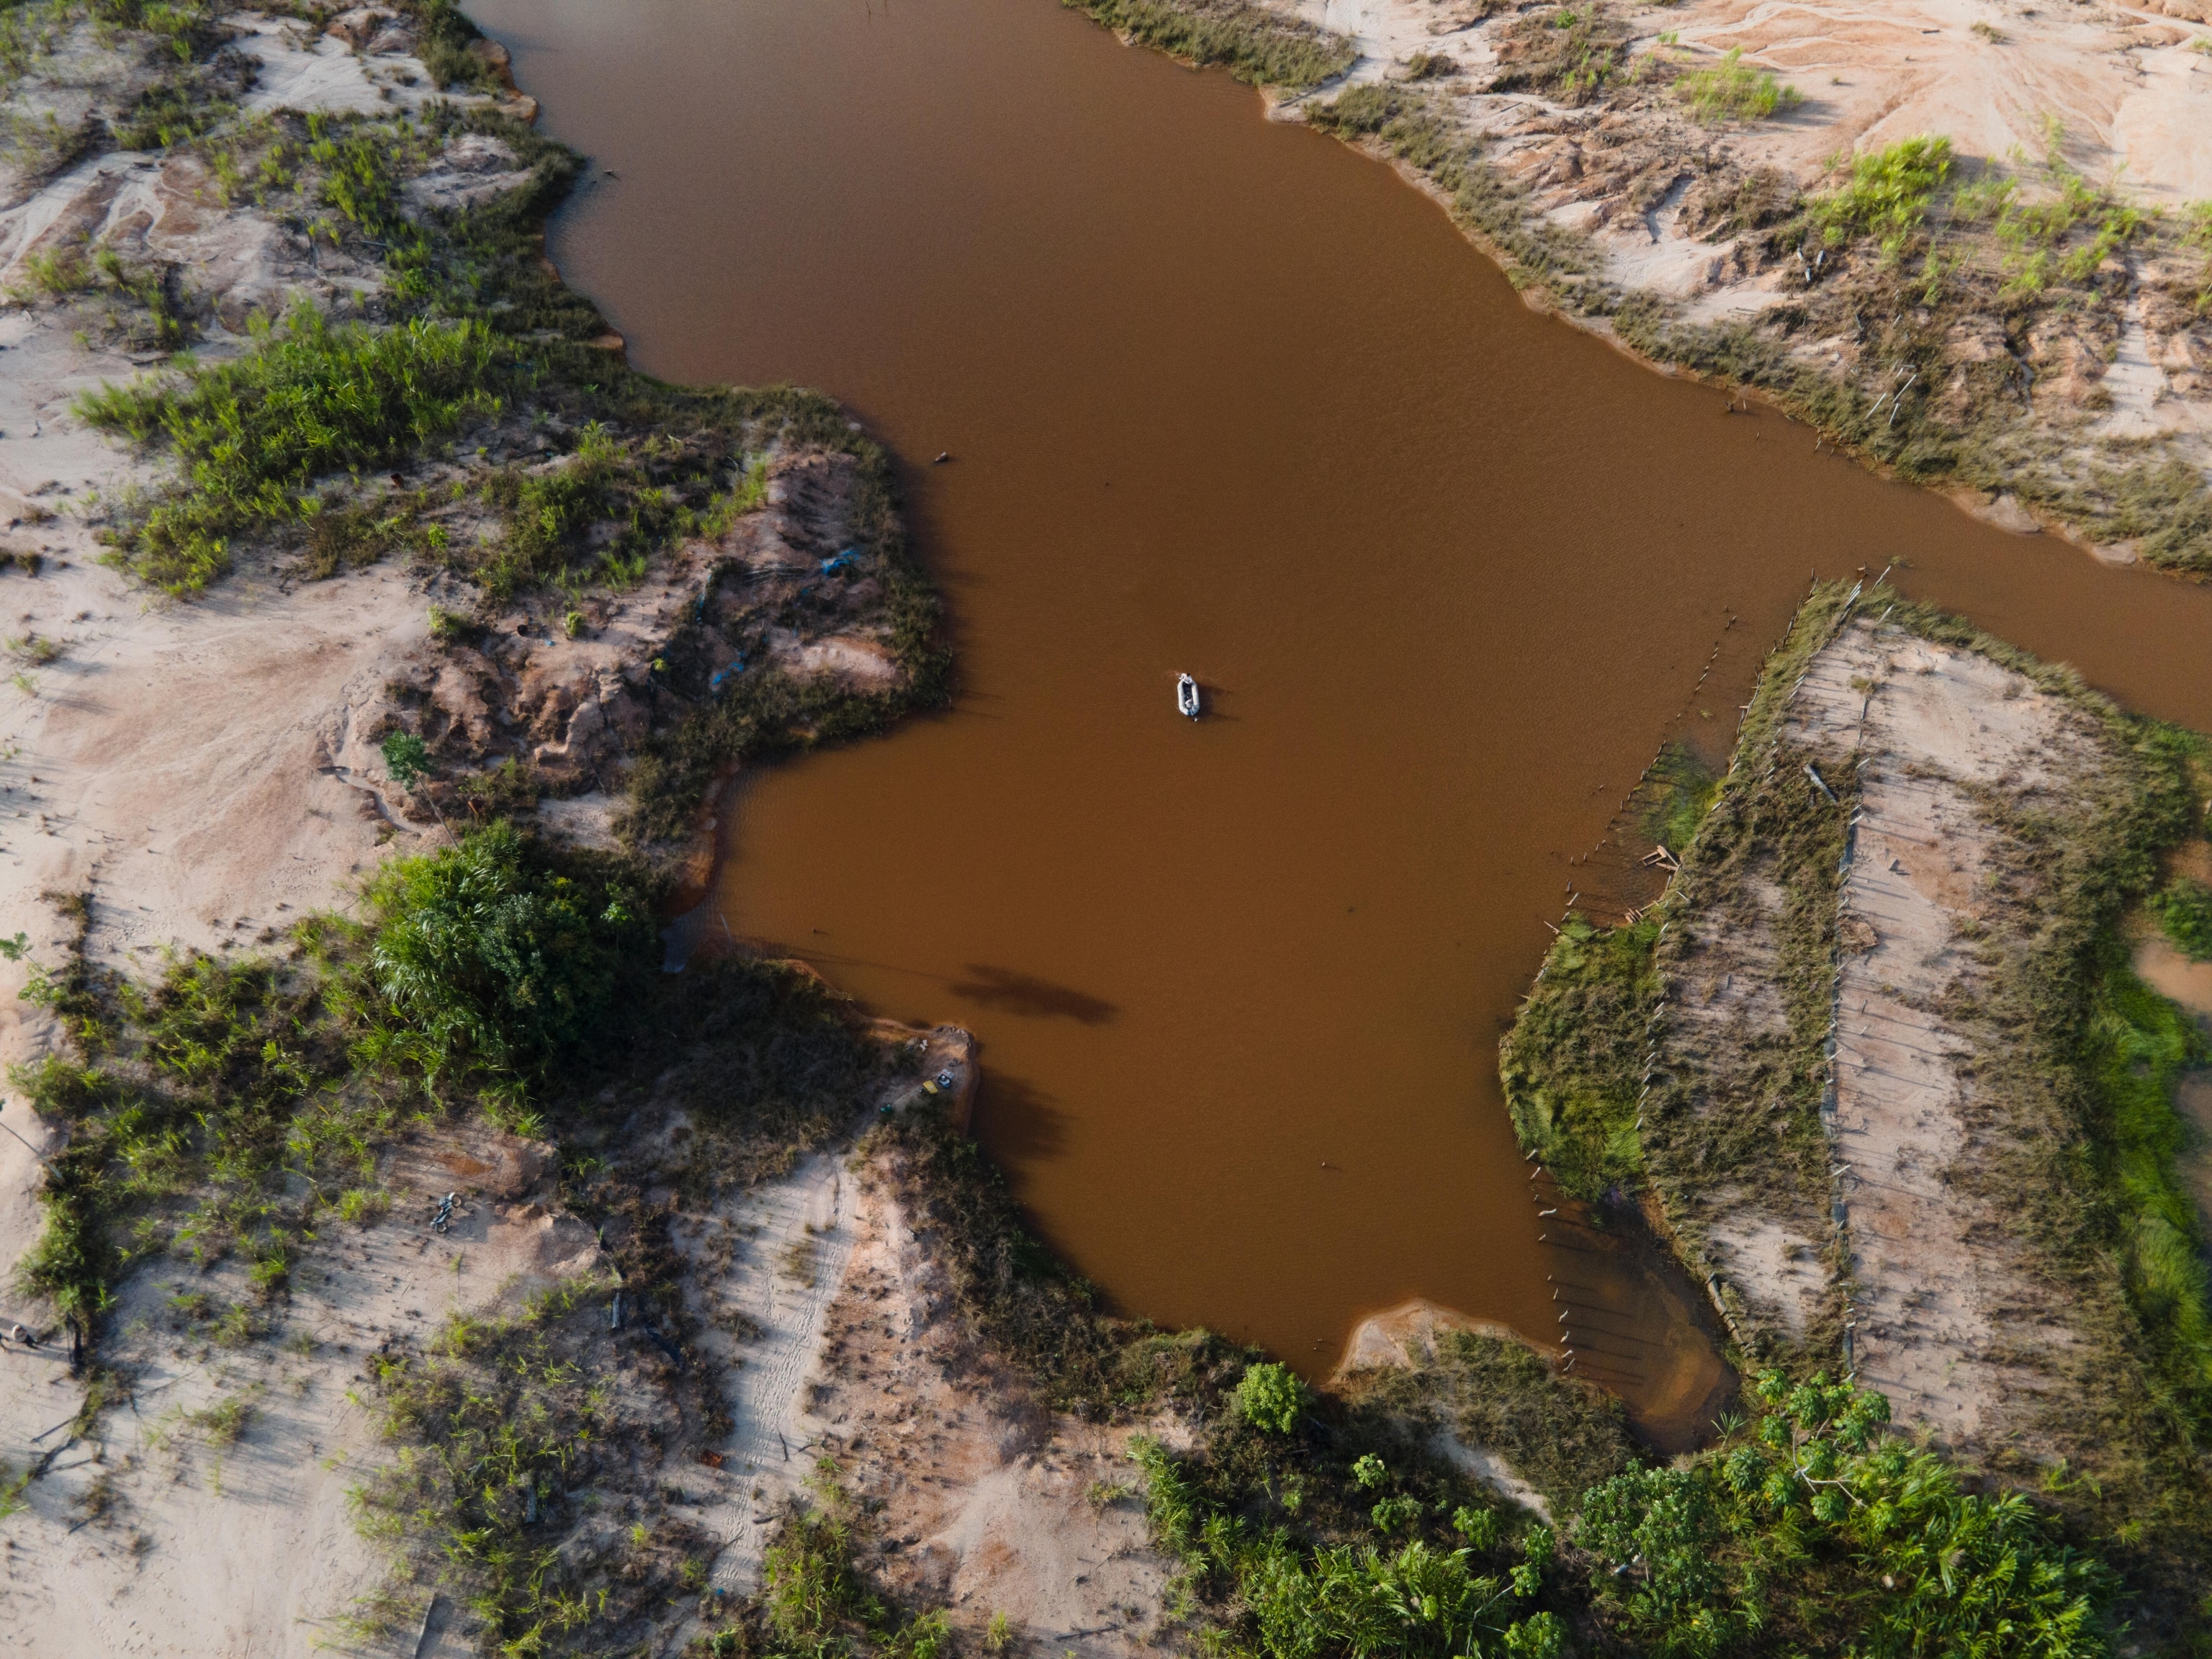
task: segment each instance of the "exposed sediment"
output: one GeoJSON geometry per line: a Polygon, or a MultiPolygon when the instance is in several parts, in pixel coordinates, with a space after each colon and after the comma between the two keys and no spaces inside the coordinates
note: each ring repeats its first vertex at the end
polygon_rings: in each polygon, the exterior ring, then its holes
{"type": "Polygon", "coordinates": [[[2196,0],[2088,9],[1981,10],[1930,2],[1769,12],[1734,1],[1526,7],[1420,0],[1284,0],[1153,8],[1194,20],[1185,30],[1088,0],[1085,8],[1143,40],[1259,80],[1291,82],[1279,112],[1370,146],[1437,196],[1531,298],[1660,365],[1755,389],[1875,464],[1951,493],[1962,507],[2009,531],[2059,527],[2117,563],[2143,560],[2192,574],[2212,568],[2212,330],[2204,305],[2212,154],[2200,140],[2204,18],[2196,0]]]}
{"type": "Polygon", "coordinates": [[[2065,1501],[2103,1526],[2156,1512],[2138,1564],[2167,1613],[2188,1589],[2207,1516],[2177,1494],[2202,1489],[2208,1453],[2191,1425],[2203,1370],[2186,1291],[2133,1258],[2141,1216],[2163,1208],[2179,1128],[2146,1160],[2143,1127],[2119,1127],[2100,1068],[2114,1020],[2108,990],[2124,906],[2153,881],[2155,855],[2195,822],[2194,738],[2124,714],[2078,682],[1882,588],[1826,588],[1809,600],[1748,706],[1737,754],[1663,899],[1643,919],[1608,933],[1576,918],[1506,1046],[1508,1087],[1522,1132],[1559,1166],[1647,1186],[1686,1262],[1710,1287],[1741,1352],[1838,1368],[1885,1395],[1893,1418],[1966,1462],[2027,1480],[2068,1466],[2109,1484],[2065,1501]],[[1600,1014],[1616,1006],[1637,1016],[1649,1038],[1630,1049],[1600,1014]]]}

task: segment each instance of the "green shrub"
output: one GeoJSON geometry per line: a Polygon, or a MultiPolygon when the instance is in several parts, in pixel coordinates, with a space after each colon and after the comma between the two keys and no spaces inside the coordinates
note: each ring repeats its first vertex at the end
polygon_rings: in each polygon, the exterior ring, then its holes
{"type": "Polygon", "coordinates": [[[1854,158],[1847,181],[1838,189],[1808,199],[1810,222],[1828,244],[1838,246],[1860,234],[1875,236],[1892,250],[1901,246],[1903,239],[1922,224],[1936,191],[1948,176],[1953,162],[1948,138],[1921,135],[1854,158]]]}
{"type": "Polygon", "coordinates": [[[116,537],[119,562],[137,575],[176,595],[197,592],[228,568],[230,538],[250,530],[299,520],[309,511],[304,494],[318,477],[348,470],[384,465],[500,409],[501,356],[489,329],[481,322],[436,323],[418,319],[384,331],[330,325],[303,306],[281,328],[258,325],[253,349],[237,360],[82,395],[75,406],[88,424],[142,443],[166,441],[176,454],[181,476],[129,518],[116,537]]]}
{"type": "Polygon", "coordinates": [[[2178,877],[2152,896],[2148,902],[2167,939],[2193,961],[2212,961],[2212,888],[2190,877],[2178,877]]]}
{"type": "Polygon", "coordinates": [[[1286,1436],[1293,1431],[1304,1403],[1304,1382],[1284,1365],[1266,1361],[1249,1367],[1238,1384],[1235,1395],[1237,1406],[1244,1420],[1268,1432],[1286,1436]]]}
{"type": "MultiPolygon", "coordinates": [[[[1552,1555],[1550,1533],[1539,1527],[1524,1534],[1520,1564],[1490,1572],[1472,1547],[1448,1548],[1419,1537],[1387,1553],[1370,1543],[1307,1543],[1285,1528],[1260,1528],[1216,1504],[1191,1468],[1155,1441],[1139,1436],[1130,1452],[1146,1476],[1148,1515],[1153,1539],[1197,1577],[1224,1580],[1249,1619],[1252,1642],[1239,1648],[1273,1659],[1314,1659],[1328,1655],[1394,1656],[1402,1659],[1447,1659],[1508,1652],[1554,1656],[1563,1650],[1565,1628],[1556,1615],[1531,1610],[1552,1555]]],[[[1376,1505],[1376,1523],[1394,1531],[1419,1519],[1423,1507],[1400,1496],[1376,1505]]]]}
{"type": "Polygon", "coordinates": [[[456,848],[386,866],[364,890],[374,931],[369,971],[378,990],[402,1024],[386,1053],[402,1054],[434,1077],[459,1065],[530,1079],[601,1036],[618,1012],[617,991],[624,981],[651,970],[652,921],[644,896],[619,878],[592,879],[550,872],[534,847],[503,820],[471,833],[456,848]]]}
{"type": "Polygon", "coordinates": [[[1675,83],[1676,94],[1689,105],[1698,119],[1707,122],[1759,120],[1772,116],[1779,110],[1795,107],[1802,100],[1795,88],[1779,82],[1772,71],[1758,71],[1741,63],[1741,48],[1730,48],[1717,64],[1685,73],[1675,83]]]}

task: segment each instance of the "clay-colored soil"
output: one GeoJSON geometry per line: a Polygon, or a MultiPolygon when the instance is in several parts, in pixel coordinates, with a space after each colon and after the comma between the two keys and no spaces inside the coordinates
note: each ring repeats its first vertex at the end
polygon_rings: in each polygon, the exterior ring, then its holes
{"type": "MultiPolygon", "coordinates": [[[[1439,76],[1433,61],[1421,85],[1510,182],[1524,191],[1531,218],[1581,234],[1605,280],[1656,296],[1671,316],[1692,323],[1751,319],[1808,301],[1805,272],[1762,242],[1764,229],[1730,229],[1728,205],[1745,180],[1771,173],[1784,191],[1827,187],[1833,161],[1924,133],[1948,137],[1964,172],[2040,161],[2057,122],[2067,164],[2094,185],[2109,184],[2171,221],[2212,198],[2212,69],[2206,0],[2029,6],[2002,0],[1865,0],[1778,5],[1741,0],[1615,6],[1624,66],[1650,58],[1684,72],[1710,66],[1731,50],[1802,100],[1769,119],[1701,125],[1671,94],[1639,92],[1632,76],[1594,98],[1565,104],[1528,88],[1489,92],[1518,32],[1550,14],[1458,0],[1273,0],[1284,9],[1351,38],[1359,54],[1349,82],[1401,79],[1417,54],[1443,60],[1460,72],[1439,76]]],[[[2202,259],[2182,255],[2136,260],[2128,298],[2110,318],[2047,318],[2012,343],[1992,311],[1942,324],[1945,385],[1923,390],[1941,419],[1963,418],[1967,375],[2021,350],[2030,372],[2029,441],[2076,478],[2089,461],[2128,465],[2142,440],[2212,475],[2212,335],[2191,302],[2202,259]]],[[[1821,325],[1787,337],[1796,360],[1876,393],[1894,379],[1848,316],[1839,334],[1821,325]]],[[[2000,487],[1962,494],[1960,504],[2008,529],[2033,532],[2039,521],[2000,487]]],[[[2119,562],[2136,556],[2132,542],[2104,550],[2119,562]]]]}
{"type": "MultiPolygon", "coordinates": [[[[204,1273],[181,1262],[155,1267],[125,1284],[104,1359],[134,1379],[131,1402],[107,1412],[82,1439],[70,1427],[83,1391],[69,1376],[66,1342],[0,1350],[0,1444],[18,1472],[27,1455],[45,1461],[5,1544],[0,1626],[10,1645],[50,1653],[182,1655],[229,1653],[307,1655],[327,1644],[349,1649],[337,1623],[384,1577],[385,1559],[353,1527],[347,1492],[390,1455],[362,1398],[367,1358],[394,1344],[418,1345],[449,1312],[478,1312],[557,1279],[594,1268],[600,1255],[590,1229],[544,1208],[545,1158],[526,1145],[480,1134],[428,1139],[403,1149],[390,1174],[391,1212],[368,1226],[334,1229],[295,1273],[288,1305],[264,1310],[235,1262],[204,1273]],[[222,1331],[217,1310],[253,1309],[259,1333],[243,1341],[222,1331]],[[434,1235],[427,1224],[446,1191],[464,1195],[448,1233],[434,1235]],[[219,1413],[243,1407],[242,1428],[231,1439],[219,1413]]],[[[434,1640],[423,1650],[458,1659],[468,1647],[434,1640]]],[[[389,1650],[412,1651],[413,1629],[389,1650]]]]}
{"type": "MultiPolygon", "coordinates": [[[[894,1589],[949,1603],[957,1627],[972,1644],[1000,1613],[1037,1650],[1095,1659],[1132,1654],[1146,1645],[1169,1565],[1149,1548],[1127,1446],[1132,1429],[1085,1425],[1032,1404],[1022,1380],[971,1344],[954,1308],[943,1273],[871,1171],[854,1171],[849,1265],[824,1323],[822,1372],[810,1386],[811,1456],[830,1456],[852,1493],[880,1506],[866,1524],[866,1562],[894,1589]]],[[[1173,1441],[1172,1424],[1147,1425],[1173,1441]]]]}
{"type": "Polygon", "coordinates": [[[1899,1421],[1926,1425],[1952,1443],[1984,1443],[2028,1418],[2070,1341],[2060,1301],[2045,1293],[2014,1220],[1960,1176],[2014,1129],[1999,1101],[1982,1098],[1962,1073],[1974,1047],[1942,1010],[1972,983],[1973,957],[1960,935],[1979,921],[1996,869],[1982,790],[2052,803],[2094,785],[2105,763],[2097,735],[2074,706],[1985,658],[1859,620],[1816,656],[1790,706],[1790,736],[1839,771],[1857,761],[1861,809],[1845,877],[1834,1057],[1833,1144],[1851,1256],[1856,1370],[1888,1395],[1899,1421]]]}

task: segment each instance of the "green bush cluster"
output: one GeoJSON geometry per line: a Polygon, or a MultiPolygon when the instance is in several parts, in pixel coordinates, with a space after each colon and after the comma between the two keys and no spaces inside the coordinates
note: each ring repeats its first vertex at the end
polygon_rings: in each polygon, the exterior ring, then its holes
{"type": "Polygon", "coordinates": [[[1950,174],[1954,159],[1948,137],[1921,135],[1853,158],[1845,182],[1835,190],[1808,198],[1807,207],[1811,225],[1826,244],[1838,247],[1859,234],[1874,236],[1890,250],[1901,249],[1905,237],[1922,225],[1936,191],[1950,174]]]}
{"type": "Polygon", "coordinates": [[[1945,1653],[2081,1659],[2109,1652],[2112,1632],[2102,1617],[2118,1586],[2108,1568],[2060,1540],[2053,1524],[2017,1492],[1990,1497],[1963,1491],[1952,1468],[1934,1454],[1886,1437],[1887,1400],[1818,1376],[1799,1384],[1772,1370],[1757,1379],[1761,1416],[1683,1468],[1631,1470],[1586,1494],[1573,1540],[1589,1561],[1588,1581],[1599,1614],[1656,1659],[1793,1651],[1894,1656],[1945,1653]]]}
{"type": "Polygon", "coordinates": [[[1771,1370],[1755,1379],[1753,1419],[1726,1419],[1717,1443],[1666,1468],[1632,1463],[1563,1504],[1564,1534],[1454,1500],[1372,1452],[1346,1457],[1347,1425],[1304,1453],[1297,1502],[1283,1455],[1255,1464],[1218,1425],[1204,1453],[1179,1457],[1150,1439],[1135,1442],[1154,1540],[1183,1564],[1205,1607],[1203,1643],[1276,1659],[1347,1654],[1424,1656],[1560,1653],[1572,1634],[1577,1650],[1692,1659],[1731,1656],[1983,1655],[1984,1659],[2089,1659],[2112,1651],[2117,1578],[2104,1563],[2066,1542],[2055,1522],[2021,1495],[1972,1492],[1939,1455],[1889,1436],[1885,1399],[1818,1374],[1799,1382],[1771,1370]],[[1363,1525],[1347,1519],[1373,1498],[1363,1525]]]}
{"type": "MultiPolygon", "coordinates": [[[[1458,1547],[1420,1536],[1392,1546],[1386,1539],[1425,1514],[1426,1506],[1410,1494],[1393,1492],[1374,1504],[1370,1519],[1386,1542],[1315,1540],[1290,1524],[1257,1525],[1228,1505],[1192,1465],[1148,1437],[1139,1437],[1130,1453],[1146,1475],[1147,1513],[1154,1538],[1219,1598],[1219,1620],[1239,1648],[1274,1659],[1314,1659],[1322,1655],[1394,1655],[1413,1659],[1477,1659],[1500,1653],[1553,1657],[1565,1650],[1566,1628],[1557,1614],[1532,1606],[1553,1555],[1553,1534],[1540,1527],[1522,1532],[1515,1565],[1498,1552],[1494,1511],[1462,1507],[1457,1513],[1458,1547]]],[[[1392,1484],[1383,1461],[1368,1453],[1348,1467],[1353,1485],[1372,1492],[1392,1484]]]]}
{"type": "Polygon", "coordinates": [[[2212,961],[2212,886],[2186,876],[2178,877],[2150,896],[2148,902],[2166,938],[2193,961],[2212,961]]]}
{"type": "Polygon", "coordinates": [[[1795,107],[1803,100],[1795,88],[1779,82],[1772,71],[1756,70],[1741,62],[1741,49],[1732,47],[1714,64],[1685,72],[1675,82],[1675,92],[1701,122],[1753,121],[1770,118],[1779,111],[1795,107]]]}
{"type": "Polygon", "coordinates": [[[618,872],[571,875],[555,869],[512,824],[501,820],[469,835],[458,847],[385,866],[363,890],[370,926],[369,975],[392,1018],[377,1059],[404,1058],[434,1081],[457,1066],[498,1075],[537,1079],[590,1044],[622,1011],[620,991],[649,969],[653,929],[646,896],[618,872]]]}
{"type": "Polygon", "coordinates": [[[1237,1408],[1249,1424],[1277,1435],[1292,1433],[1306,1401],[1304,1382],[1282,1364],[1263,1361],[1249,1367],[1239,1382],[1235,1397],[1237,1408]]]}
{"type": "Polygon", "coordinates": [[[310,307],[301,307],[280,326],[258,325],[253,349],[229,362],[191,366],[174,376],[85,393],[76,410],[91,426],[142,442],[166,441],[179,459],[184,477],[177,491],[155,498],[116,534],[119,561],[134,574],[173,594],[195,592],[228,568],[230,539],[240,533],[306,517],[311,485],[331,474],[386,465],[500,410],[503,356],[483,323],[411,321],[387,330],[331,325],[310,307]]]}

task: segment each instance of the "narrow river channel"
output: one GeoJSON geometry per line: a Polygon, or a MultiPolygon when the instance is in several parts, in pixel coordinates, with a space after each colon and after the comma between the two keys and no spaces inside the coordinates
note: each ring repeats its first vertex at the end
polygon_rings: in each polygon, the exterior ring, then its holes
{"type": "MultiPolygon", "coordinates": [[[[623,331],[639,368],[684,381],[799,380],[841,398],[903,458],[909,521],[956,617],[963,690],[949,715],[751,780],[734,811],[718,906],[736,933],[803,955],[880,1012],[977,1030],[988,1076],[978,1125],[1044,1233],[1132,1314],[1218,1328],[1324,1371],[1361,1315],[1419,1295],[1546,1340],[1559,1327],[1552,1278],[1588,1285],[1590,1269],[1545,1244],[1498,1093],[1495,1046],[1560,914],[1570,878],[1663,737],[1683,734],[1719,757],[1753,674],[1813,574],[1880,569],[2146,709],[2212,730],[2212,593],[1979,526],[1946,503],[1814,452],[1807,429],[1650,372],[1530,310],[1431,204],[1376,163],[1297,126],[1267,123],[1250,90],[1134,50],[1046,0],[475,0],[554,134],[592,156],[592,180],[556,220],[553,255],[623,331]],[[1212,687],[1215,715],[1194,727],[1173,711],[1177,670],[1212,687]]],[[[1663,1442],[1695,1425],[1717,1376],[1679,1285],[1619,1269],[1597,1287],[1608,1374],[1663,1442]]]]}

